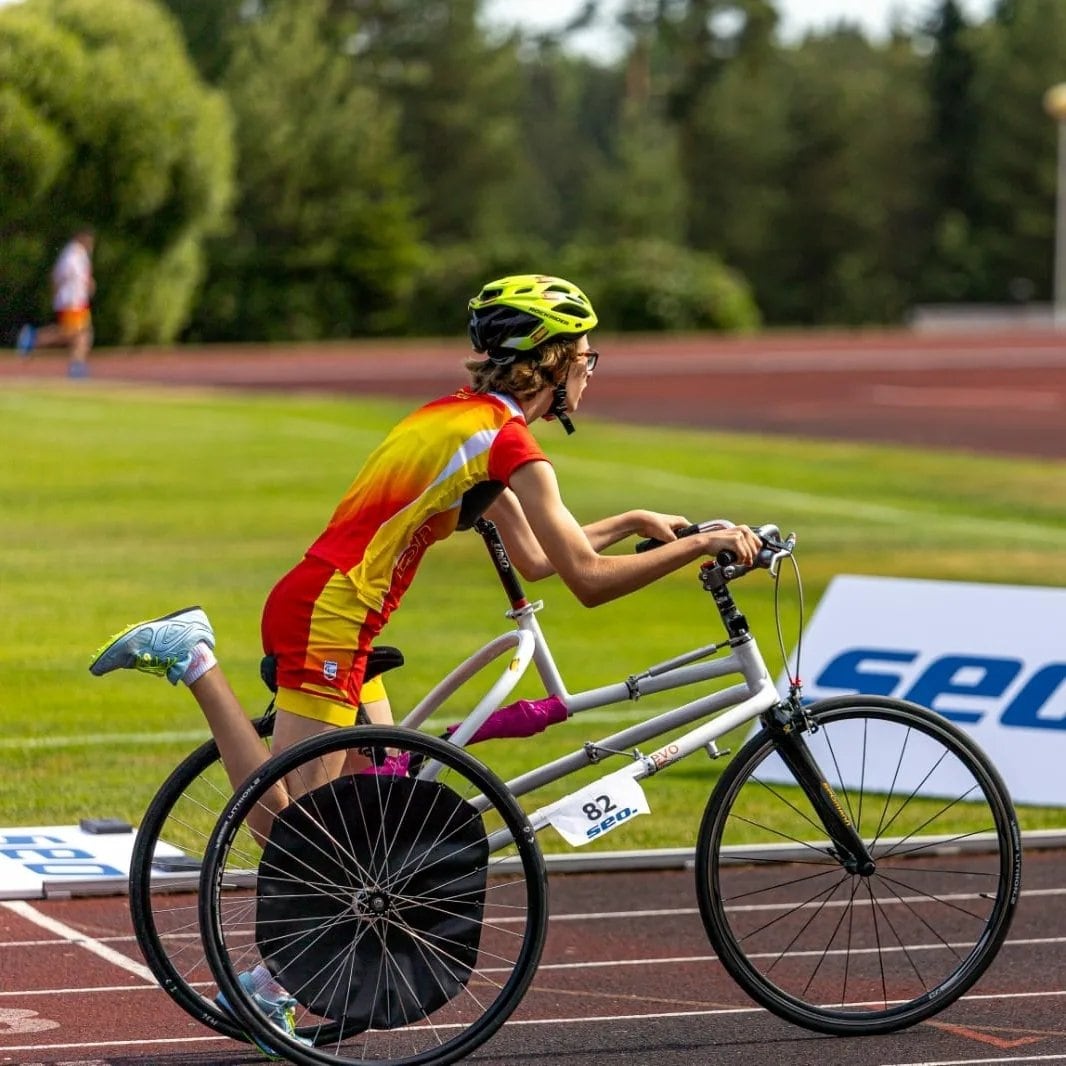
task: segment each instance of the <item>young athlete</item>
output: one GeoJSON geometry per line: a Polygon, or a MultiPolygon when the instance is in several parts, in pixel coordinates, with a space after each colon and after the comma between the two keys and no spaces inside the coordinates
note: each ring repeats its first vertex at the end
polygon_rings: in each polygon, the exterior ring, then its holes
{"type": "MultiPolygon", "coordinates": [[[[578,409],[600,356],[589,348],[588,334],[598,321],[589,300],[577,286],[557,277],[521,274],[489,283],[469,304],[471,342],[482,359],[469,360],[470,384],[417,410],[401,421],[372,453],[341,500],[324,531],[270,593],[262,617],[263,649],[278,659],[275,752],[326,728],[353,724],[361,700],[372,723],[392,721],[380,682],[367,692],[362,685],[367,656],[412,581],[427,548],[459,529],[468,529],[482,513],[497,525],[515,568],[527,581],[557,573],[585,606],[595,606],[634,591],[696,559],[729,548],[748,564],[760,548],[757,536],[744,525],[677,539],[673,531],[687,524],[685,517],[637,509],[581,526],[564,504],[552,465],[528,428],[540,417],[564,422],[578,409]],[[653,553],[606,556],[601,550],[633,534],[669,542],[653,553]]],[[[196,607],[133,626],[117,636],[95,656],[90,670],[98,676],[123,667],[164,675],[174,684],[184,682],[204,711],[233,784],[241,782],[267,755],[214,656],[215,637],[205,612],[196,607]]]]}
{"type": "MultiPolygon", "coordinates": [[[[761,543],[746,525],[676,538],[674,530],[689,524],[683,516],[636,509],[581,526],[564,503],[553,467],[528,427],[538,419],[557,419],[569,430],[600,357],[587,340],[598,319],[587,297],[576,285],[557,277],[521,274],[490,282],[469,303],[469,334],[477,359],[469,360],[470,384],[427,404],[403,419],[367,459],[321,534],[268,595],[262,618],[263,648],[277,659],[277,689],[273,750],[277,752],[312,734],[355,723],[361,701],[370,722],[392,721],[381,684],[362,685],[368,655],[412,581],[428,548],[483,516],[496,523],[514,567],[525,580],[536,580],[557,573],[582,604],[593,607],[641,588],[701,556],[729,549],[745,564],[753,562],[761,543]],[[604,556],[602,550],[634,534],[668,542],[652,553],[604,556]]],[[[234,788],[265,761],[268,755],[215,659],[213,629],[201,608],[190,608],[128,628],[99,651],[89,669],[98,676],[123,667],[164,675],[174,684],[184,682],[205,714],[234,788]]],[[[269,803],[276,813],[293,798],[342,772],[338,764],[323,767],[317,781],[302,770],[301,781],[278,786],[269,803]]]]}

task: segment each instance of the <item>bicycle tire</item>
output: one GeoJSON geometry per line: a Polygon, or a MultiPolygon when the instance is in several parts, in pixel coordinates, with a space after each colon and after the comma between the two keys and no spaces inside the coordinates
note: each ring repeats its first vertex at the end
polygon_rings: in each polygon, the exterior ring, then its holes
{"type": "MultiPolygon", "coordinates": [[[[169,775],[151,801],[139,825],[131,858],[129,882],[129,906],[136,939],[146,962],[162,988],[188,1014],[222,1034],[235,1039],[245,1039],[231,1015],[220,1010],[214,1000],[217,990],[201,943],[197,902],[188,900],[191,893],[198,893],[200,868],[208,840],[219,815],[233,795],[221,763],[216,743],[210,739],[187,756],[169,775]],[[170,872],[157,866],[172,867],[170,872]]],[[[269,712],[251,722],[261,738],[268,739],[272,734],[275,716],[269,712]]]]}
{"type": "Polygon", "coordinates": [[[543,858],[528,818],[500,779],[465,751],[429,735],[392,726],[361,726],[310,737],[273,757],[242,785],[221,815],[209,842],[200,881],[200,925],[207,957],[219,987],[255,1041],[300,1064],[398,1063],[425,1066],[455,1062],[492,1037],[517,1006],[536,972],[547,928],[547,880],[543,858]],[[410,759],[421,767],[417,779],[406,774],[342,772],[305,791],[277,815],[266,842],[247,852],[247,820],[263,796],[283,778],[291,786],[315,774],[324,758],[368,752],[410,759]],[[239,981],[239,974],[265,965],[294,999],[296,1030],[314,1044],[295,1039],[272,1023],[239,981]],[[235,884],[248,913],[255,912],[254,929],[223,904],[235,884]]]}
{"type": "Polygon", "coordinates": [[[799,788],[781,783],[788,772],[774,752],[773,732],[764,727],[741,748],[713,790],[700,825],[696,857],[697,893],[705,930],[724,968],[754,1000],[781,1017],[806,1028],[836,1035],[871,1035],[897,1031],[938,1013],[969,989],[993,961],[1008,932],[1020,892],[1021,856],[1020,834],[1009,793],[991,763],[973,740],[938,714],[905,701],[861,696],[836,698],[811,704],[804,736],[840,804],[872,853],[877,869],[870,877],[848,872],[830,852],[828,840],[811,840],[821,823],[799,788]],[[919,787],[940,798],[918,798],[919,787]]]}

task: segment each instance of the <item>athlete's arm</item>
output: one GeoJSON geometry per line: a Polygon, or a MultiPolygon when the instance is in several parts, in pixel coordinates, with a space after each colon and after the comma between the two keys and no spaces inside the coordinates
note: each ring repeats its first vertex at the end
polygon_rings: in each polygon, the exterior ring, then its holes
{"type": "MultiPolygon", "coordinates": [[[[638,555],[602,556],[563,502],[553,467],[548,462],[536,461],[521,466],[511,477],[512,499],[502,494],[485,515],[497,524],[513,563],[525,579],[534,580],[555,571],[584,606],[596,606],[632,592],[700,557],[729,547],[742,563],[752,563],[761,545],[757,537],[746,525],[702,533],[668,543],[657,550],[638,555]]],[[[622,525],[606,519],[607,525],[597,529],[597,539],[614,536],[622,525]]],[[[666,522],[652,522],[656,529],[666,522]]]]}
{"type": "MultiPolygon", "coordinates": [[[[518,499],[511,490],[506,489],[485,512],[485,517],[497,524],[512,563],[526,580],[539,580],[556,572],[529,525],[518,499]]],[[[690,524],[684,516],[663,514],[641,509],[636,509],[590,523],[581,527],[594,551],[598,552],[630,536],[653,538],[665,543],[676,539],[675,530],[690,524]]]]}

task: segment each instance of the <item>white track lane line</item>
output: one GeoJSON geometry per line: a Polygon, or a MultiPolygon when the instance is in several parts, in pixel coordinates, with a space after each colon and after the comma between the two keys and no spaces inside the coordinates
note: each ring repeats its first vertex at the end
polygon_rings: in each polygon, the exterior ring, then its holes
{"type": "Polygon", "coordinates": [[[0,904],[20,917],[53,933],[68,942],[83,948],[99,958],[144,980],[154,987],[158,984],[153,974],[146,966],[71,927],[36,910],[24,901],[0,901],[0,904]]]}
{"type": "Polygon", "coordinates": [[[1001,1057],[932,1061],[924,1061],[919,1063],[885,1064],[883,1066],[979,1066],[979,1064],[1002,1063],[1028,1063],[1062,1061],[1066,1060],[1066,1054],[1052,1054],[1054,1055],[1001,1057]]]}
{"type": "MultiPolygon", "coordinates": [[[[763,1007],[718,1008],[703,1010],[589,1016],[584,1018],[560,1017],[537,1019],[509,1019],[507,1028],[588,1024],[613,1024],[623,1021],[633,1022],[710,1017],[756,1013],[769,1014],[763,1007]]],[[[129,1046],[174,1045],[224,1040],[228,1039],[220,1035],[211,1036],[129,1041],[97,1042],[0,1046],[2,1052],[27,1051],[84,1050],[129,1046]]],[[[1066,1061],[1066,1053],[1057,1055],[1006,1057],[883,1064],[883,1066],[982,1066],[989,1063],[1010,1063],[1066,1061]]],[[[1066,990],[1049,992],[978,995],[965,995],[960,1001],[1051,997],[1066,995],[1066,990]]]]}
{"type": "Polygon", "coordinates": [[[95,1042],[51,1044],[13,1045],[0,1046],[0,1051],[6,1052],[27,1051],[80,1051],[129,1047],[134,1048],[163,1045],[169,1046],[222,1041],[232,1042],[220,1033],[212,1036],[131,1040],[118,1040],[107,1042],[95,1042]]]}

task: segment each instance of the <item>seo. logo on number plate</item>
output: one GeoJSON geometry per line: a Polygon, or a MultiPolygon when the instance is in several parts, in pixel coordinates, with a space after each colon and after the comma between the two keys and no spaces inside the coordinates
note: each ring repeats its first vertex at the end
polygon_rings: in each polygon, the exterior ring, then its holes
{"type": "Polygon", "coordinates": [[[637,815],[651,813],[641,785],[624,769],[607,776],[545,808],[544,813],[553,827],[573,846],[580,846],[600,837],[637,815]]]}

